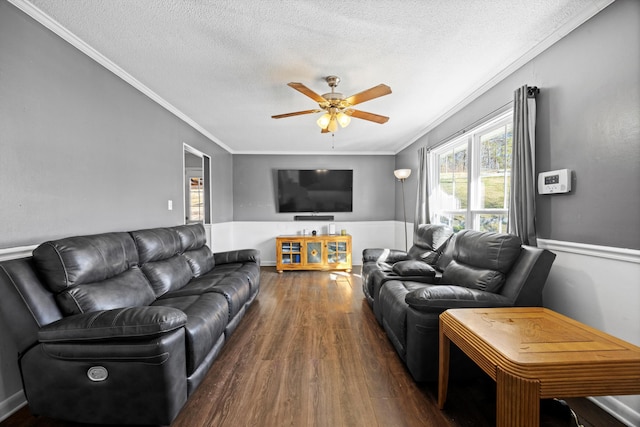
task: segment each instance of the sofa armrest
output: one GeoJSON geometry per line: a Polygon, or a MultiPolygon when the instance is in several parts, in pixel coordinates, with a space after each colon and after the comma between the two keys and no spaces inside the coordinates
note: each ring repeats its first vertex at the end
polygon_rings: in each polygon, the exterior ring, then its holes
{"type": "Polygon", "coordinates": [[[368,248],[363,250],[363,262],[383,262],[387,263],[392,264],[399,261],[411,259],[407,253],[407,252],[395,249],[377,248],[368,248]]]}
{"type": "Polygon", "coordinates": [[[64,342],[78,342],[115,340],[145,338],[162,335],[182,327],[187,323],[187,317],[185,313],[175,308],[158,306],[146,306],[144,307],[132,307],[85,313],[67,317],[43,327],[38,333],[38,340],[43,343],[64,342]]]}
{"type": "Polygon", "coordinates": [[[232,263],[245,262],[254,262],[260,265],[260,251],[256,249],[241,249],[239,250],[234,250],[214,253],[214,260],[216,265],[232,263]]]}
{"type": "Polygon", "coordinates": [[[451,308],[503,307],[513,305],[510,301],[502,295],[453,285],[433,285],[410,292],[405,296],[405,301],[409,306],[417,311],[439,313],[451,308]]]}

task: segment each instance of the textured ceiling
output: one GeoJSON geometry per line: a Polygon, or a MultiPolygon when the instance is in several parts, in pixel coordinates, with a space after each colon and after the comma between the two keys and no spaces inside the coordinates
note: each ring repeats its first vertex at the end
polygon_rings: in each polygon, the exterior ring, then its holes
{"type": "Polygon", "coordinates": [[[496,78],[554,42],[608,4],[612,0],[327,0],[323,1],[305,0],[11,0],[35,11],[51,23],[64,29],[136,80],[204,133],[234,153],[397,153],[450,113],[479,94],[479,90],[496,82],[496,78]],[[334,134],[320,134],[316,114],[273,120],[271,115],[316,108],[314,101],[285,85],[291,81],[300,82],[321,94],[329,91],[324,77],[332,74],[342,78],[338,91],[350,95],[381,83],[389,85],[394,93],[359,105],[358,109],[391,117],[384,125],[356,119],[334,134]]]}

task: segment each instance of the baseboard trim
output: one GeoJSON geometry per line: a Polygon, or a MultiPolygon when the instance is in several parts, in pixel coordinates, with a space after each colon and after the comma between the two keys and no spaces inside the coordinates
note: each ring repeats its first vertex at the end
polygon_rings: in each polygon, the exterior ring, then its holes
{"type": "Polygon", "coordinates": [[[539,247],[553,251],[557,251],[584,255],[634,263],[640,264],[640,250],[613,247],[571,242],[543,239],[537,239],[539,247]]]}
{"type": "Polygon", "coordinates": [[[588,397],[588,399],[601,408],[626,425],[631,426],[636,426],[640,425],[640,414],[614,397],[610,396],[599,396],[597,397],[588,397]]]}
{"type": "Polygon", "coordinates": [[[20,390],[0,403],[0,422],[2,422],[20,409],[27,404],[26,398],[22,390],[20,390]]]}

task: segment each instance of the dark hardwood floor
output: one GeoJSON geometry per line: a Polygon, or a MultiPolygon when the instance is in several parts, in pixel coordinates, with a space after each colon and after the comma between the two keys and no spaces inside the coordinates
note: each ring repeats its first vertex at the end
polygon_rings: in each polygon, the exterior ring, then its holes
{"type": "MultiPolygon", "coordinates": [[[[225,426],[385,426],[444,426],[448,427],[491,426],[495,425],[495,384],[486,376],[465,383],[455,382],[450,385],[447,405],[442,411],[437,408],[437,388],[435,383],[416,384],[409,375],[363,297],[358,273],[328,272],[286,272],[278,275],[273,267],[263,267],[261,294],[247,312],[239,327],[227,343],[206,378],[185,405],[172,427],[225,426]]],[[[586,399],[567,399],[585,427],[624,425],[586,399]]],[[[31,415],[25,407],[0,424],[1,427],[57,427],[78,425],[31,415]]],[[[541,425],[550,427],[572,425],[548,402],[542,402],[541,425]]]]}

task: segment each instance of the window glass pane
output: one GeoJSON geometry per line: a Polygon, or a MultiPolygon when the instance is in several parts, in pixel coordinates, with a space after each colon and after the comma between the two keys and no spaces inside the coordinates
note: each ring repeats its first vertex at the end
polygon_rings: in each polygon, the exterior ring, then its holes
{"type": "Polygon", "coordinates": [[[507,140],[507,127],[503,126],[480,136],[480,167],[479,176],[480,182],[477,208],[484,209],[490,208],[497,209],[505,209],[507,208],[510,162],[510,155],[511,147],[507,140]]]}
{"type": "Polygon", "coordinates": [[[439,214],[437,217],[437,223],[449,226],[456,232],[466,228],[466,216],[463,214],[439,214]]]}
{"type": "Polygon", "coordinates": [[[468,181],[468,151],[466,142],[465,142],[444,153],[439,156],[439,175],[438,198],[440,206],[443,210],[455,210],[467,208],[468,181]]]}
{"type": "Polygon", "coordinates": [[[454,194],[456,202],[456,209],[466,209],[467,207],[468,181],[467,156],[468,151],[466,142],[463,146],[457,147],[454,151],[454,171],[453,175],[454,185],[454,194]]]}
{"type": "Polygon", "coordinates": [[[479,231],[496,232],[503,233],[507,233],[507,226],[508,216],[505,214],[480,214],[479,217],[480,226],[479,227],[479,231]]]}

